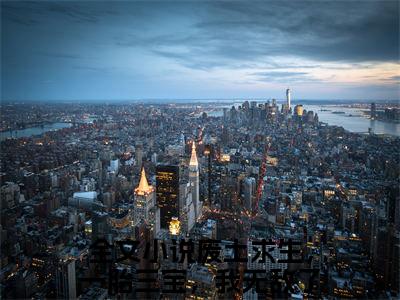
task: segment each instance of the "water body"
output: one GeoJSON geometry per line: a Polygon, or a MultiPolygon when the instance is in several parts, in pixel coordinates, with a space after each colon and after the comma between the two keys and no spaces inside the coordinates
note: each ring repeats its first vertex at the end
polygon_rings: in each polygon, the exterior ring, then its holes
{"type": "Polygon", "coordinates": [[[325,105],[304,105],[304,109],[308,111],[311,110],[319,115],[319,120],[330,125],[342,126],[345,129],[351,132],[367,133],[369,128],[371,128],[373,133],[378,134],[383,134],[400,137],[400,124],[398,123],[376,120],[372,120],[363,114],[363,110],[358,108],[353,108],[325,105]],[[344,114],[336,114],[332,112],[344,112],[344,114]]]}
{"type": "MultiPolygon", "coordinates": [[[[371,128],[373,133],[378,134],[382,134],[400,137],[400,124],[398,123],[389,122],[378,120],[370,120],[363,114],[361,109],[344,107],[333,105],[303,105],[304,109],[318,114],[319,121],[332,125],[341,126],[347,131],[361,133],[367,133],[369,128],[371,128]],[[344,114],[336,114],[332,112],[344,112],[344,114]]],[[[229,110],[232,105],[227,106],[221,106],[220,108],[207,112],[208,115],[217,117],[223,115],[222,107],[228,107],[229,110]]],[[[234,103],[235,107],[237,107],[243,103],[234,103]]]]}
{"type": "Polygon", "coordinates": [[[8,131],[4,132],[0,132],[0,141],[4,140],[8,138],[15,138],[28,137],[36,135],[40,135],[46,132],[58,130],[64,128],[68,128],[72,126],[72,123],[68,123],[58,122],[57,123],[47,124],[42,127],[40,126],[34,127],[18,130],[8,131]]]}

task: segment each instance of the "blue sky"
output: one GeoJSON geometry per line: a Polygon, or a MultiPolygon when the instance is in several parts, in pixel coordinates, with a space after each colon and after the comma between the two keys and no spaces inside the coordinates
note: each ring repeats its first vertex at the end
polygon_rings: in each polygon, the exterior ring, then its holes
{"type": "Polygon", "coordinates": [[[12,2],[2,1],[1,68],[2,100],[89,100],[176,99],[283,98],[285,89],[290,86],[294,99],[399,99],[399,1],[280,1],[247,2],[237,1],[163,1],[131,2],[111,1],[107,2],[93,1],[78,2],[68,1],[12,2]]]}

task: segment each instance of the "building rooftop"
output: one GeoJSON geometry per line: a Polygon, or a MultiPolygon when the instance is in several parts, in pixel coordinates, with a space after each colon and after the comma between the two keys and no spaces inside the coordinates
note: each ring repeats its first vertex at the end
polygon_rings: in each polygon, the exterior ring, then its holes
{"type": "Polygon", "coordinates": [[[93,191],[88,191],[90,192],[75,192],[73,195],[73,197],[76,197],[89,199],[93,199],[97,198],[97,192],[93,191]]]}
{"type": "Polygon", "coordinates": [[[144,166],[141,171],[141,176],[140,181],[138,186],[135,190],[135,194],[140,195],[146,195],[154,191],[154,188],[150,185],[148,183],[146,176],[144,166]]]}

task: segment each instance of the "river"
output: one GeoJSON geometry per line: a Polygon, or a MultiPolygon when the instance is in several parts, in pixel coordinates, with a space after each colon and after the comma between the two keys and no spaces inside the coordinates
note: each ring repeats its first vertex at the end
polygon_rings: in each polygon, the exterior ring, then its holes
{"type": "Polygon", "coordinates": [[[42,126],[33,127],[24,129],[10,131],[0,132],[0,141],[4,140],[8,138],[15,138],[28,137],[36,135],[40,135],[46,132],[51,131],[58,130],[64,128],[68,128],[72,126],[72,123],[57,122],[55,123],[47,124],[42,127],[42,126]]]}
{"type": "Polygon", "coordinates": [[[330,125],[334,125],[341,126],[345,129],[351,132],[368,132],[368,128],[371,128],[373,133],[378,134],[383,134],[400,137],[400,124],[392,122],[377,120],[372,120],[362,113],[363,109],[337,106],[323,105],[304,105],[304,109],[308,111],[311,110],[318,114],[320,121],[326,123],[330,125]],[[333,114],[334,111],[344,112],[344,114],[333,114]]]}

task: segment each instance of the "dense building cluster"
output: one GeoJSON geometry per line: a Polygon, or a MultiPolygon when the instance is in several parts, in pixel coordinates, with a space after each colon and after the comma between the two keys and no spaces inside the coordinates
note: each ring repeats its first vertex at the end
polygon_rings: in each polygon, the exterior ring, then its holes
{"type": "MultiPolygon", "coordinates": [[[[129,104],[53,105],[45,117],[56,122],[71,122],[71,127],[25,138],[7,139],[1,142],[1,298],[114,299],[160,299],[261,299],[280,298],[303,299],[312,297],[371,298],[391,299],[399,295],[400,202],[399,189],[399,138],[369,134],[350,133],[342,128],[318,122],[318,112],[306,111],[301,105],[291,106],[290,90],[286,90],[287,100],[281,107],[275,100],[264,102],[246,101],[239,106],[223,107],[220,115],[214,113],[220,108],[213,104],[129,104]],[[264,287],[246,285],[248,272],[267,277],[264,287]],[[102,246],[112,249],[112,260],[92,260],[102,246]],[[181,287],[171,292],[167,285],[172,280],[181,287]],[[221,280],[227,276],[236,280],[228,280],[222,292],[221,280]],[[117,280],[125,277],[126,292],[117,280]],[[301,270],[318,270],[312,277],[301,270]],[[136,262],[131,256],[142,258],[136,262]],[[171,275],[168,270],[179,274],[171,275]]],[[[15,129],[21,126],[7,118],[2,122],[3,129],[15,129]]],[[[6,107],[11,115],[17,115],[21,105],[6,107]]],[[[38,114],[31,121],[36,124],[40,118],[38,114]]],[[[25,106],[21,115],[30,114],[25,106]]]]}

